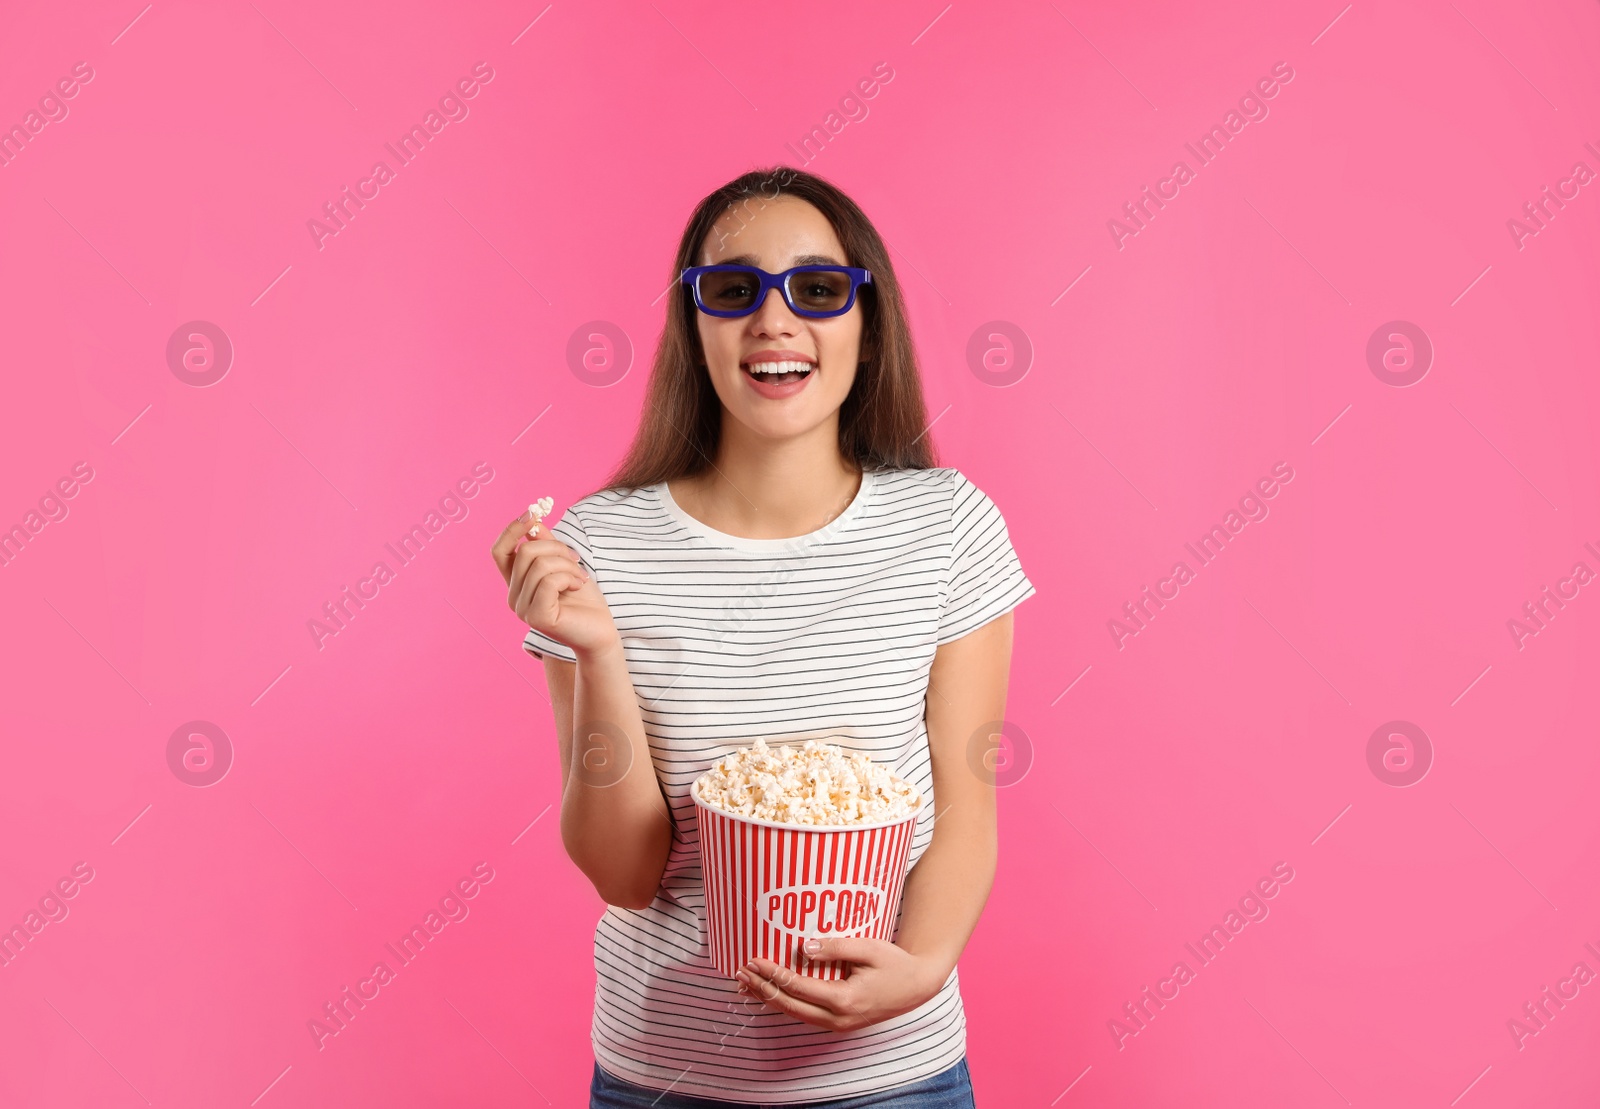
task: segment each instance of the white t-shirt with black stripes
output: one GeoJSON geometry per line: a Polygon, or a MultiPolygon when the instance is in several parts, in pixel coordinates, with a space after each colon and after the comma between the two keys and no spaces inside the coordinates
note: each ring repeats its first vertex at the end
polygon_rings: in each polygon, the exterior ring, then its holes
{"type": "MultiPolygon", "coordinates": [[[[646,910],[607,907],[595,932],[596,999],[591,1032],[595,1060],[608,1072],[639,1085],[701,1097],[774,1104],[860,1095],[920,1080],[953,1065],[965,1052],[965,1019],[955,970],[932,999],[903,1015],[848,1033],[829,1031],[747,999],[710,964],[696,824],[689,787],[713,762],[760,737],[789,744],[813,737],[866,753],[918,787],[925,795],[909,855],[913,867],[932,841],[935,802],[924,712],[930,668],[937,646],[969,633],[1033,595],[998,507],[957,469],[868,470],[846,510],[819,531],[789,539],[750,539],[717,532],[682,511],[664,482],[631,491],[601,490],[574,503],[550,530],[577,551],[609,604],[640,705],[654,768],[671,808],[675,831],[659,891],[646,910]]],[[[570,648],[530,628],[522,645],[530,653],[575,661],[570,648]]]]}

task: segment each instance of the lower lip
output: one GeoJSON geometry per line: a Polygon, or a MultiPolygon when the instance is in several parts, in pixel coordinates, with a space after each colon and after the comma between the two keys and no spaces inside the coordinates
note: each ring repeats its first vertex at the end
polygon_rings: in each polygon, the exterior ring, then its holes
{"type": "Polygon", "coordinates": [[[786,383],[774,383],[763,380],[741,368],[741,373],[749,385],[760,395],[769,399],[782,399],[796,394],[805,388],[818,372],[815,368],[803,378],[797,381],[786,383]]]}

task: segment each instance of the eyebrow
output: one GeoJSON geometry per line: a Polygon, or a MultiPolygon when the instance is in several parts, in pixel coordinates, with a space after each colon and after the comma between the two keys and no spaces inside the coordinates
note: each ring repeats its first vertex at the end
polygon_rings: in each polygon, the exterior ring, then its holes
{"type": "MultiPolygon", "coordinates": [[[[791,264],[795,266],[808,265],[844,265],[836,258],[821,255],[811,254],[796,257],[791,264]]],[[[722,260],[722,264],[731,264],[757,266],[757,261],[753,255],[743,254],[722,260]]]]}

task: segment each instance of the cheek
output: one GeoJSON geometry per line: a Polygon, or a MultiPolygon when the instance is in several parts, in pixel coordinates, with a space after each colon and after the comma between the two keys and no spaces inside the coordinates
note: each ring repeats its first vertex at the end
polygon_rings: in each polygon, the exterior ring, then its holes
{"type": "Polygon", "coordinates": [[[708,358],[716,342],[716,334],[709,318],[700,313],[696,312],[696,332],[702,352],[708,358]]]}
{"type": "Polygon", "coordinates": [[[725,325],[731,321],[723,321],[701,315],[698,330],[701,348],[708,367],[713,371],[737,370],[738,342],[736,330],[725,325]]]}
{"type": "Polygon", "coordinates": [[[858,315],[853,312],[851,316],[844,318],[849,321],[848,325],[816,335],[817,348],[823,364],[836,370],[843,369],[847,374],[835,374],[842,377],[856,370],[861,359],[862,325],[858,315]]]}
{"type": "Polygon", "coordinates": [[[715,393],[724,405],[737,405],[744,399],[743,372],[738,363],[742,342],[739,329],[726,325],[744,322],[739,320],[721,321],[713,320],[709,325],[703,321],[698,328],[704,365],[695,367],[694,373],[708,375],[715,393]]]}
{"type": "Polygon", "coordinates": [[[840,381],[835,399],[836,403],[842,404],[853,386],[856,375],[860,372],[858,368],[853,367],[848,376],[844,378],[840,381]]]}

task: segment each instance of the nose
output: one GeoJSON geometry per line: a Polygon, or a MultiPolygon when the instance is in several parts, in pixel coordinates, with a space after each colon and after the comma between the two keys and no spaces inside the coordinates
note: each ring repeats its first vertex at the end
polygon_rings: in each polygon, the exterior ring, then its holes
{"type": "Polygon", "coordinates": [[[791,336],[798,333],[800,326],[799,318],[791,311],[779,288],[771,288],[761,304],[750,316],[750,328],[755,335],[766,337],[791,336]]]}

